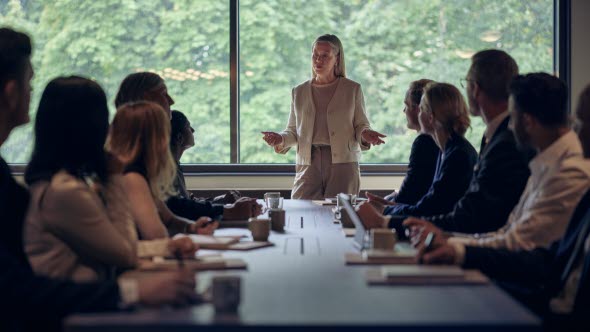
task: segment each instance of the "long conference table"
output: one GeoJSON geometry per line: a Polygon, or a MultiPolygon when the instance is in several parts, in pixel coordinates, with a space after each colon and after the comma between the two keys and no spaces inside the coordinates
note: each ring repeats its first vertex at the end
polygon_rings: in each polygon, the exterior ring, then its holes
{"type": "MultiPolygon", "coordinates": [[[[397,331],[436,330],[457,331],[462,330],[495,331],[500,330],[541,331],[540,320],[494,284],[450,286],[431,285],[411,286],[369,286],[364,278],[370,266],[346,266],[345,253],[358,251],[351,238],[345,238],[340,224],[334,223],[331,206],[321,206],[308,201],[285,200],[286,224],[284,233],[271,232],[270,240],[275,246],[248,251],[224,251],[223,257],[244,259],[248,265],[247,270],[206,271],[197,273],[198,290],[205,290],[214,275],[241,275],[241,303],[237,314],[216,314],[212,304],[207,303],[183,308],[143,308],[128,312],[81,314],[68,317],[65,322],[65,331],[177,331],[282,329],[295,330],[320,327],[324,330],[360,329],[383,330],[393,328],[397,331]]],[[[223,235],[250,234],[246,229],[219,229],[216,234],[223,235]]]]}

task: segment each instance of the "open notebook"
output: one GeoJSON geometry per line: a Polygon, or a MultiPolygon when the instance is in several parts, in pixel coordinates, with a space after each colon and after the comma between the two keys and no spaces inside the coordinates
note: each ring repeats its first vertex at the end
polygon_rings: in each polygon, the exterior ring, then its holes
{"type": "Polygon", "coordinates": [[[242,235],[228,236],[222,236],[200,235],[192,234],[188,235],[201,249],[222,250],[241,250],[243,251],[272,246],[273,246],[273,242],[263,241],[265,242],[257,241],[240,241],[240,239],[244,237],[242,235]]]}
{"type": "Polygon", "coordinates": [[[360,253],[347,253],[345,257],[346,263],[348,265],[371,265],[394,264],[415,264],[417,250],[408,245],[397,244],[395,248],[397,250],[385,250],[371,249],[365,250],[360,253]]]}

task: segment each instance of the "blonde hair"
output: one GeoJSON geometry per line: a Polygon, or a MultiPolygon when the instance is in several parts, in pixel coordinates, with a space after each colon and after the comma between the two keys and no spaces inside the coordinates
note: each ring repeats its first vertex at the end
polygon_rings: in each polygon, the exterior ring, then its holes
{"type": "Polygon", "coordinates": [[[174,192],[173,183],[176,173],[176,164],[173,159],[169,146],[170,136],[170,119],[162,107],[155,103],[146,101],[122,104],[118,109],[111,125],[106,145],[106,149],[117,157],[126,165],[138,164],[145,168],[146,174],[153,197],[164,200],[174,192]]]}
{"type": "MultiPolygon", "coordinates": [[[[337,36],[332,34],[325,34],[316,38],[316,39],[312,45],[312,56],[313,54],[313,50],[316,44],[320,42],[324,42],[329,44],[331,46],[333,54],[337,57],[337,61],[334,68],[334,73],[336,77],[346,77],[345,61],[344,56],[344,50],[341,42],[337,36]]],[[[312,78],[315,78],[317,76],[313,69],[313,60],[312,62],[312,78]]]]}
{"type": "Polygon", "coordinates": [[[450,134],[455,133],[463,137],[470,125],[470,120],[467,105],[464,98],[458,89],[453,85],[446,83],[441,83],[433,82],[426,85],[424,89],[422,100],[420,105],[421,109],[425,109],[433,114],[436,124],[434,125],[444,130],[450,134]]]}

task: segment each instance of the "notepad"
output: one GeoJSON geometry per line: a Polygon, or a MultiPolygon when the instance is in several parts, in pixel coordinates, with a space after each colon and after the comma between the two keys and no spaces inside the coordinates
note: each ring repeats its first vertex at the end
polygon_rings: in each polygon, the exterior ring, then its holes
{"type": "Polygon", "coordinates": [[[228,249],[230,245],[234,244],[239,242],[242,236],[217,236],[194,234],[190,234],[189,237],[193,242],[199,246],[199,248],[206,249],[221,250],[228,249]]]}
{"type": "Polygon", "coordinates": [[[436,266],[414,265],[389,265],[367,271],[366,279],[368,284],[375,285],[471,285],[479,285],[489,283],[489,279],[479,271],[475,270],[463,270],[454,266],[436,266]]]}
{"type": "Polygon", "coordinates": [[[385,266],[381,268],[382,275],[387,278],[429,278],[433,277],[442,278],[464,278],[464,271],[458,267],[454,266],[439,266],[417,265],[397,265],[395,266],[385,266]]]}
{"type": "MultiPolygon", "coordinates": [[[[216,258],[194,259],[185,259],[182,263],[182,268],[194,271],[218,270],[235,269],[247,269],[247,264],[241,259],[232,258],[230,259],[226,259],[222,257],[218,257],[216,258]]],[[[163,259],[148,260],[140,260],[138,267],[138,271],[162,271],[175,270],[181,268],[177,260],[173,259],[163,259]]]]}
{"type": "Polygon", "coordinates": [[[415,262],[416,250],[412,248],[407,250],[367,250],[360,253],[347,253],[345,257],[346,263],[348,265],[372,265],[395,264],[414,264],[415,262]]]}

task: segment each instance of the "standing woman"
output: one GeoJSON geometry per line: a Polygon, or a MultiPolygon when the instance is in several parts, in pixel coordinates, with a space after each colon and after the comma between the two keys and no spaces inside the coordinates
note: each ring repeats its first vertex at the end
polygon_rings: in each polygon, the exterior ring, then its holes
{"type": "Polygon", "coordinates": [[[359,161],[361,150],[368,150],[370,146],[385,143],[381,139],[384,135],[370,129],[365,110],[364,98],[360,84],[346,78],[344,51],[340,40],[334,35],[327,34],[319,37],[314,41],[312,49],[312,79],[301,84],[292,90],[292,103],[287,128],[280,133],[272,132],[263,132],[266,143],[274,147],[275,152],[284,154],[293,146],[297,146],[296,167],[296,175],[291,197],[295,199],[322,199],[326,197],[334,197],[340,192],[358,194],[360,183],[359,161]]]}

